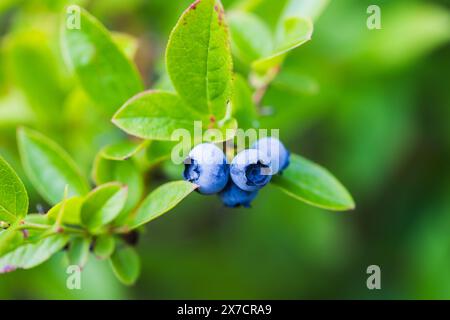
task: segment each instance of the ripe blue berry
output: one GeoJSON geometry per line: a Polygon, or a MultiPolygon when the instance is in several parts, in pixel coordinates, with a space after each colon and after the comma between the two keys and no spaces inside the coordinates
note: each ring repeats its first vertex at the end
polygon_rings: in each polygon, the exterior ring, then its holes
{"type": "Polygon", "coordinates": [[[188,157],[185,161],[185,168],[183,175],[186,180],[199,185],[198,192],[205,194],[211,194],[219,192],[225,187],[229,179],[229,167],[227,163],[226,158],[222,150],[213,144],[209,143],[204,143],[198,145],[191,150],[188,157]]]}
{"type": "Polygon", "coordinates": [[[225,206],[230,207],[240,207],[238,206],[250,207],[251,201],[258,195],[258,190],[249,192],[241,189],[231,180],[230,180],[224,190],[222,190],[219,194],[225,206]]]}
{"type": "Polygon", "coordinates": [[[270,161],[268,157],[259,152],[255,149],[248,149],[242,151],[236,155],[231,164],[230,170],[230,174],[233,181],[238,187],[245,191],[254,191],[260,189],[269,182],[271,178],[270,161]]]}
{"type": "Polygon", "coordinates": [[[282,142],[280,142],[277,138],[271,137],[267,137],[259,140],[255,142],[252,146],[252,148],[257,149],[261,153],[269,157],[271,164],[271,169],[273,175],[283,171],[289,165],[289,161],[290,153],[285,147],[282,142]]]}

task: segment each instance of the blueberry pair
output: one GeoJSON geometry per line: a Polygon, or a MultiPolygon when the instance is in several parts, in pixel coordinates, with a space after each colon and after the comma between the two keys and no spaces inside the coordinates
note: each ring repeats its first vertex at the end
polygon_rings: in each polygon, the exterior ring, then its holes
{"type": "Polygon", "coordinates": [[[213,144],[209,143],[200,144],[193,148],[185,162],[184,178],[189,181],[198,185],[198,191],[203,194],[210,194],[219,193],[224,204],[229,207],[235,207],[242,205],[249,208],[251,202],[256,196],[259,190],[269,182],[272,176],[285,169],[289,163],[289,153],[281,142],[275,138],[264,138],[259,140],[249,149],[244,150],[238,153],[229,166],[222,150],[213,144]]]}

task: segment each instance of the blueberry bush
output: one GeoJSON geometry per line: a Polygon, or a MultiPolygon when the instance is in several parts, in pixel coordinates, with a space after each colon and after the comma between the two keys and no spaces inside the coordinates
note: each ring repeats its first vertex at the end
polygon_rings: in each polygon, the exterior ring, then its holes
{"type": "Polygon", "coordinates": [[[204,194],[218,194],[217,199],[227,207],[248,206],[257,199],[258,190],[265,186],[279,188],[289,196],[313,206],[336,211],[352,210],[355,205],[350,193],[329,171],[298,154],[290,153],[284,143],[282,127],[279,140],[273,137],[251,142],[251,147],[235,151],[233,136],[205,142],[195,141],[184,164],[174,165],[171,161],[171,153],[176,143],[173,133],[181,128],[195,136],[195,123],[200,123],[202,131],[214,129],[220,132],[236,132],[238,128],[249,129],[260,128],[260,118],[269,116],[263,99],[269,86],[275,81],[288,54],[310,40],[313,33],[313,20],[319,15],[323,5],[322,1],[289,1],[274,23],[270,24],[239,5],[226,13],[218,0],[197,0],[186,9],[171,32],[165,52],[165,61],[159,81],[148,91],[133,60],[136,50],[135,39],[127,35],[109,31],[102,23],[87,11],[76,6],[65,9],[61,18],[60,34],[51,40],[58,43],[64,67],[61,71],[46,64],[46,46],[27,50],[30,39],[17,36],[7,44],[14,53],[19,81],[32,102],[36,118],[31,117],[28,125],[17,127],[17,145],[21,159],[20,176],[26,176],[26,185],[33,186],[28,192],[37,193],[43,200],[44,208],[29,207],[29,196],[22,180],[6,159],[12,156],[4,153],[0,158],[0,273],[22,269],[30,269],[48,260],[56,253],[64,251],[69,264],[83,268],[91,256],[108,261],[119,281],[131,285],[137,280],[140,270],[139,257],[134,247],[136,235],[143,231],[142,226],[171,210],[194,191],[204,194]],[[45,133],[49,127],[69,135],[74,122],[84,123],[86,113],[91,120],[78,130],[105,132],[101,142],[70,139],[52,140],[45,133]],[[75,147],[79,150],[97,150],[95,157],[86,152],[87,156],[74,159],[65,149],[75,147]],[[164,175],[165,182],[156,186],[147,179],[157,174],[164,175]],[[27,54],[42,64],[26,65],[27,54]],[[213,164],[203,163],[205,153],[214,160],[213,164]],[[68,85],[61,87],[59,78],[65,78],[68,85]],[[85,167],[93,169],[90,177],[85,174],[85,167]],[[59,105],[65,105],[65,113],[59,111],[59,105]],[[48,123],[50,117],[59,120],[48,123]]]}

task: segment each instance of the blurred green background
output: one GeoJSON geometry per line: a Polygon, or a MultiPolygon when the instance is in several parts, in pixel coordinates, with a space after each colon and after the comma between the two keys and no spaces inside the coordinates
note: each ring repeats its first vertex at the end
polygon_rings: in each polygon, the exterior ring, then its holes
{"type": "MultiPolygon", "coordinates": [[[[280,128],[280,136],[292,151],[301,154],[330,169],[348,188],[355,198],[357,209],[351,212],[335,213],[309,207],[271,187],[263,189],[251,209],[225,209],[217,198],[194,194],[171,212],[149,224],[141,237],[137,248],[142,258],[142,275],[134,287],[124,287],[116,280],[107,264],[92,257],[82,275],[82,290],[67,290],[64,255],[60,254],[36,269],[0,275],[0,299],[55,299],[177,299],[248,298],[252,299],[351,298],[375,299],[382,298],[450,298],[450,10],[448,1],[383,1],[347,0],[330,2],[315,24],[313,39],[290,54],[263,101],[273,114],[262,119],[262,128],[280,128]],[[367,7],[372,4],[381,6],[382,30],[370,30],[366,27],[367,7]],[[371,263],[381,267],[381,290],[368,291],[366,269],[371,263]]],[[[148,87],[164,85],[164,50],[168,34],[190,0],[103,0],[70,2],[62,0],[0,0],[0,154],[8,160],[24,181],[30,194],[32,211],[49,208],[33,189],[23,173],[18,156],[15,136],[16,126],[25,125],[36,128],[56,140],[73,156],[88,176],[96,153],[103,145],[123,134],[109,123],[110,117],[88,99],[62,61],[59,45],[59,25],[67,3],[81,4],[113,31],[124,32],[137,38],[138,46],[135,61],[148,87]]],[[[284,1],[246,0],[256,5],[255,12],[273,25],[284,1]]],[[[226,0],[224,4],[227,10],[243,1],[226,0]]],[[[165,179],[163,172],[150,179],[165,179]]]]}

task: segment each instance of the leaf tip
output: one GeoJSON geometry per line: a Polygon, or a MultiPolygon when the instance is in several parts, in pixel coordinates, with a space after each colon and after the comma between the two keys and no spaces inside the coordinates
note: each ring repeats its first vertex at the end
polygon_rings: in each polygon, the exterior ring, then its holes
{"type": "Polygon", "coordinates": [[[343,189],[345,195],[344,198],[343,196],[344,200],[340,209],[340,211],[352,211],[356,209],[356,204],[350,192],[341,184],[341,186],[343,189]]]}
{"type": "Polygon", "coordinates": [[[356,205],[354,200],[352,196],[349,193],[349,203],[347,211],[348,210],[352,210],[352,211],[356,209],[356,205]]]}
{"type": "Polygon", "coordinates": [[[195,10],[200,2],[201,2],[201,0],[197,0],[195,1],[189,6],[189,10],[195,10]]]}
{"type": "Polygon", "coordinates": [[[120,128],[119,119],[119,113],[121,112],[122,108],[119,108],[116,112],[111,119],[111,123],[116,126],[120,128]]]}
{"type": "Polygon", "coordinates": [[[191,182],[193,190],[195,190],[199,188],[200,186],[196,184],[192,183],[191,182]]]}
{"type": "Polygon", "coordinates": [[[11,265],[7,265],[2,269],[0,270],[0,274],[13,272],[14,271],[17,269],[15,266],[11,265]]]}

